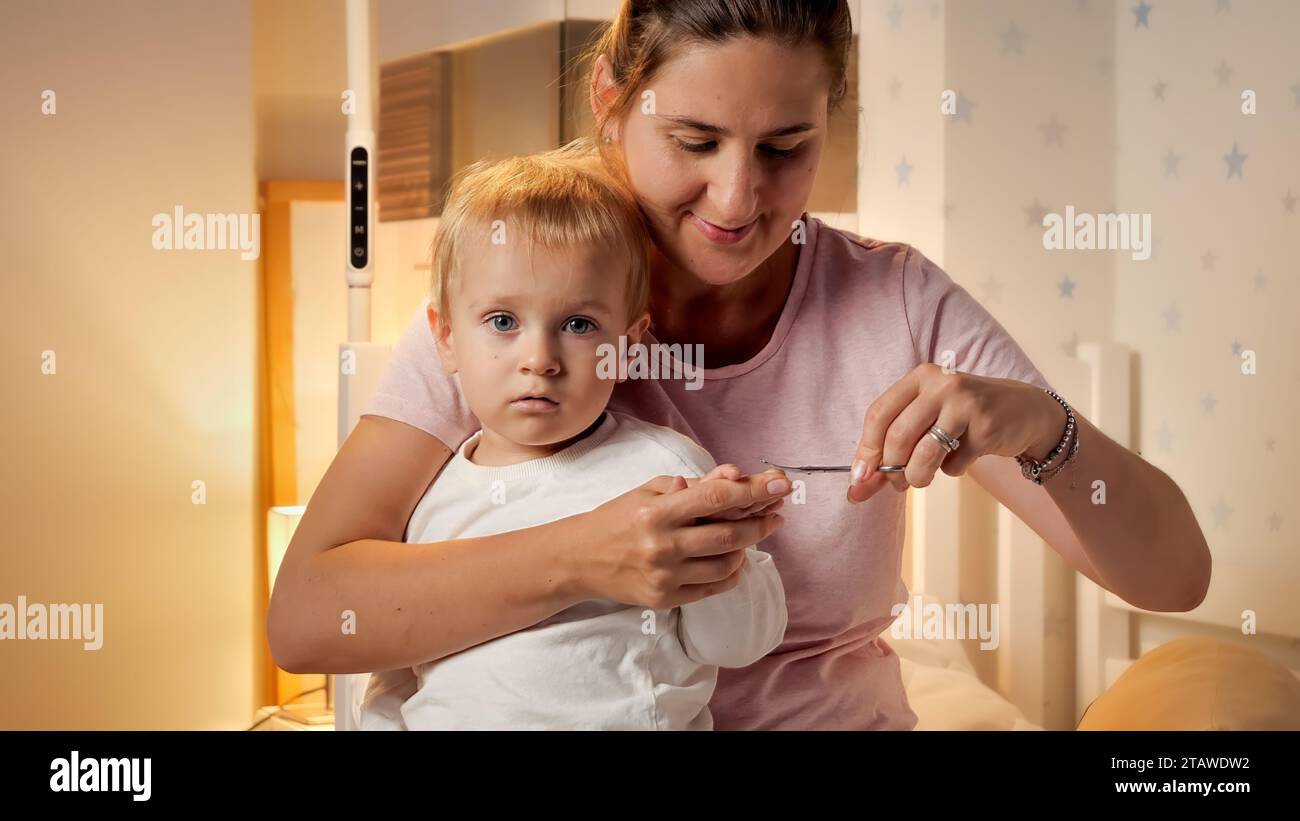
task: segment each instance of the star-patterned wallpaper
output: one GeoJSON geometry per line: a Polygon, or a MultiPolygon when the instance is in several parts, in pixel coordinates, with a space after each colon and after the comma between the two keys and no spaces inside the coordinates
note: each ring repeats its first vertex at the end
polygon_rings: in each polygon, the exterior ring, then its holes
{"type": "Polygon", "coordinates": [[[1300,287],[1300,2],[1278,0],[862,0],[860,195],[857,230],[866,236],[911,242],[936,261],[1005,325],[1048,378],[1080,341],[1116,341],[1135,350],[1135,449],[1179,483],[1202,526],[1217,562],[1300,580],[1300,510],[1294,472],[1300,461],[1293,414],[1300,398],[1300,323],[1292,318],[1300,287]],[[1071,206],[1077,213],[1150,215],[1149,259],[1126,250],[1045,250],[1043,217],[1071,206]]]}
{"type": "Polygon", "coordinates": [[[1126,20],[1117,12],[1117,48],[1126,81],[1116,85],[1118,208],[1152,212],[1155,243],[1151,259],[1143,263],[1116,256],[1115,338],[1140,350],[1142,411],[1139,433],[1143,454],[1180,482],[1204,529],[1217,561],[1285,570],[1300,583],[1300,525],[1294,469],[1300,463],[1289,416],[1300,396],[1300,328],[1283,313],[1300,295],[1300,215],[1295,207],[1300,185],[1300,4],[1283,0],[1219,0],[1215,2],[1143,3],[1126,20]]]}

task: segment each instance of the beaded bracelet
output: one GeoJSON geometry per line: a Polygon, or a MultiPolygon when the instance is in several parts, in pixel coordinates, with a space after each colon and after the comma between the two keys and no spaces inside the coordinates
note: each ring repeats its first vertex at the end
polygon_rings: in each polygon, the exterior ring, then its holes
{"type": "Polygon", "coordinates": [[[1056,475],[1067,464],[1074,460],[1079,444],[1075,417],[1072,409],[1064,399],[1051,389],[1043,389],[1064,407],[1067,415],[1067,421],[1062,439],[1042,462],[1022,454],[1016,457],[1025,478],[1039,485],[1056,475]],[[1057,464],[1052,464],[1054,460],[1065,453],[1064,459],[1057,464]]]}

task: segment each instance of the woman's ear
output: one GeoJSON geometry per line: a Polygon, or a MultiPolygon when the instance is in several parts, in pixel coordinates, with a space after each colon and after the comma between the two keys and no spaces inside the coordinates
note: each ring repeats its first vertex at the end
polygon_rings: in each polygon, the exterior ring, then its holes
{"type": "MultiPolygon", "coordinates": [[[[607,55],[602,54],[597,57],[594,63],[591,76],[590,101],[593,113],[598,122],[613,104],[618,97],[618,89],[614,76],[612,64],[607,55]]],[[[608,139],[617,139],[617,133],[606,133],[601,136],[608,139]]]]}
{"type": "Polygon", "coordinates": [[[432,304],[427,306],[427,316],[431,333],[434,339],[436,348],[444,369],[449,375],[457,372],[458,367],[454,347],[452,343],[450,324],[443,321],[432,304]]]}

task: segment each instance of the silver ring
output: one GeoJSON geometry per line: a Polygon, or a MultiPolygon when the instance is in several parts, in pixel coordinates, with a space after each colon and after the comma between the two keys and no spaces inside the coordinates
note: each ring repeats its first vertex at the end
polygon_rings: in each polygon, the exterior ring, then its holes
{"type": "Polygon", "coordinates": [[[905,471],[906,465],[882,465],[876,468],[876,472],[883,473],[900,473],[905,471]]]}
{"type": "Polygon", "coordinates": [[[958,439],[954,438],[941,428],[936,425],[931,427],[928,432],[933,437],[943,446],[946,451],[950,453],[958,449],[960,442],[958,439]]]}

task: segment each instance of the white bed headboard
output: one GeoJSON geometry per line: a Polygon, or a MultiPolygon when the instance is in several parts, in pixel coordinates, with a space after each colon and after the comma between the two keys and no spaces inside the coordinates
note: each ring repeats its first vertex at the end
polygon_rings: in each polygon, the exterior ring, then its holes
{"type": "MultiPolygon", "coordinates": [[[[1132,635],[1133,631],[1129,612],[1109,606],[1107,597],[1120,601],[1082,574],[1075,573],[1075,673],[1074,718],[1076,722],[1090,703],[1105,690],[1134,659],[1132,635]]],[[[1078,346],[1076,357],[1087,366],[1086,417],[1097,427],[1118,443],[1133,449],[1133,418],[1135,414],[1132,373],[1133,352],[1128,347],[1116,344],[1087,343],[1078,346]]]]}

